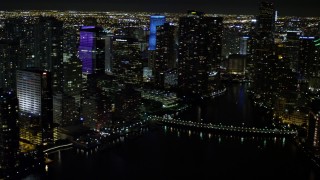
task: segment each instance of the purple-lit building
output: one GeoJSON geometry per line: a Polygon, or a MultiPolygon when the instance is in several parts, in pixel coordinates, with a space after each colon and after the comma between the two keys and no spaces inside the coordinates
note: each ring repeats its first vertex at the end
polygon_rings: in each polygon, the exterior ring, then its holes
{"type": "Polygon", "coordinates": [[[99,72],[104,72],[105,64],[105,39],[103,35],[102,28],[93,26],[82,26],[80,30],[80,38],[79,53],[79,57],[82,62],[82,72],[86,74],[91,74],[99,72]]]}

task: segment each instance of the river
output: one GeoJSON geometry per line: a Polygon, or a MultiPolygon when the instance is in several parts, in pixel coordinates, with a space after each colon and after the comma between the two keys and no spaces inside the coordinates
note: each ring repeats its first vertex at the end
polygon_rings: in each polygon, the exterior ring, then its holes
{"type": "MultiPolygon", "coordinates": [[[[250,180],[315,180],[320,179],[319,171],[314,169],[310,162],[296,146],[289,137],[267,137],[222,135],[165,126],[156,129],[147,131],[143,136],[136,139],[126,141],[112,148],[87,154],[73,149],[49,155],[53,161],[44,173],[31,175],[24,179],[116,179],[151,179],[216,179],[221,180],[230,179],[235,180],[239,179],[250,180]]],[[[233,84],[228,87],[226,94],[201,104],[195,104],[179,116],[188,120],[237,125],[254,126],[259,127],[271,124],[252,105],[246,93],[247,84],[233,84]]]]}

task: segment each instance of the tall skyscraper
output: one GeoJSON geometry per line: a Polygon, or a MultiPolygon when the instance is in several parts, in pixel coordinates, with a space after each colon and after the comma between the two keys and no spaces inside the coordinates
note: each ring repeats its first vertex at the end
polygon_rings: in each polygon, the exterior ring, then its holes
{"type": "Polygon", "coordinates": [[[169,23],[164,23],[166,24],[157,27],[157,36],[156,51],[156,55],[155,59],[154,66],[155,81],[158,87],[163,87],[164,83],[164,72],[169,70],[170,69],[174,68],[176,59],[175,52],[176,52],[175,39],[175,29],[177,28],[169,23]]]}
{"type": "Polygon", "coordinates": [[[320,50],[319,46],[320,40],[318,37],[310,36],[302,36],[298,39],[300,39],[300,43],[299,50],[300,48],[299,54],[298,71],[301,76],[302,79],[309,80],[314,77],[320,77],[320,61],[319,63],[320,54],[319,50],[320,50]]]}
{"type": "Polygon", "coordinates": [[[118,81],[119,81],[123,83],[129,83],[133,84],[138,85],[142,83],[143,71],[141,53],[142,48],[142,44],[135,39],[134,38],[130,38],[114,36],[114,39],[112,43],[112,48],[113,68],[113,74],[116,75],[118,81]]]}
{"type": "Polygon", "coordinates": [[[17,61],[19,68],[36,67],[40,67],[40,58],[39,39],[38,37],[40,33],[38,31],[37,25],[39,21],[39,17],[23,16],[24,17],[14,18],[8,18],[5,23],[5,30],[6,38],[7,40],[11,40],[19,42],[19,46],[18,53],[21,57],[17,61]]]}
{"type": "Polygon", "coordinates": [[[249,47],[248,39],[249,41],[250,37],[248,36],[242,36],[240,39],[240,55],[246,55],[250,52],[249,47]]]}
{"type": "Polygon", "coordinates": [[[151,15],[150,18],[150,26],[149,43],[149,50],[156,50],[157,32],[157,26],[159,26],[163,25],[166,21],[166,17],[162,15],[151,15]]]}
{"type": "Polygon", "coordinates": [[[17,78],[17,94],[19,105],[20,123],[20,138],[28,141],[34,144],[39,145],[43,145],[54,141],[53,136],[53,132],[54,128],[53,123],[53,114],[52,110],[53,106],[52,97],[51,76],[49,72],[44,71],[40,70],[18,70],[16,78],[17,78]]]}
{"type": "Polygon", "coordinates": [[[17,52],[14,54],[19,56],[15,63],[18,69],[24,69],[30,67],[35,67],[39,69],[51,72],[52,76],[52,82],[53,92],[62,92],[62,85],[63,77],[62,73],[63,49],[62,45],[63,41],[63,22],[58,20],[53,17],[31,16],[25,16],[27,17],[11,18],[7,19],[5,25],[6,39],[18,42],[18,48],[14,48],[17,52]]]}
{"type": "Polygon", "coordinates": [[[4,90],[11,91],[15,89],[15,81],[16,71],[18,67],[18,62],[16,60],[20,58],[19,53],[19,45],[18,41],[8,40],[1,40],[0,43],[0,70],[1,68],[0,77],[0,87],[4,90]]]}
{"type": "Polygon", "coordinates": [[[220,62],[221,57],[222,21],[222,17],[212,17],[206,16],[202,13],[198,12],[190,11],[188,15],[180,18],[179,23],[179,40],[178,63],[178,80],[179,88],[182,92],[181,93],[185,95],[196,96],[200,96],[204,95],[208,93],[208,82],[209,74],[211,71],[216,69],[216,67],[220,62]]]}
{"type": "Polygon", "coordinates": [[[259,15],[257,17],[257,21],[255,31],[252,37],[252,55],[253,73],[254,89],[259,96],[266,96],[259,99],[267,103],[271,98],[269,97],[273,96],[275,89],[273,85],[269,84],[273,82],[272,76],[276,74],[271,71],[275,70],[278,57],[275,56],[274,30],[275,25],[274,18],[274,4],[271,2],[262,1],[260,5],[259,11],[259,15]]]}
{"type": "Polygon", "coordinates": [[[105,72],[105,37],[102,31],[102,28],[94,26],[82,26],[80,29],[80,38],[79,53],[79,57],[82,62],[82,72],[85,74],[90,74],[101,73],[105,72]]]}
{"type": "Polygon", "coordinates": [[[257,59],[265,58],[269,55],[273,55],[274,41],[275,20],[274,12],[275,12],[274,8],[274,4],[271,2],[262,1],[260,5],[259,11],[259,15],[257,16],[256,33],[255,40],[256,38],[257,44],[256,42],[257,47],[254,47],[256,58],[257,59]]]}
{"type": "Polygon", "coordinates": [[[16,173],[15,169],[18,165],[18,159],[17,155],[19,150],[19,130],[17,125],[18,121],[18,102],[16,96],[11,91],[6,93],[0,92],[0,179],[9,177],[11,175],[16,173]]]}
{"type": "Polygon", "coordinates": [[[63,45],[62,47],[63,41],[63,22],[58,20],[53,17],[40,17],[39,23],[36,25],[39,30],[39,35],[37,38],[39,41],[40,55],[39,53],[40,59],[40,69],[42,70],[51,72],[52,85],[52,89],[53,93],[61,93],[63,90],[63,45]]]}
{"type": "Polygon", "coordinates": [[[259,10],[259,14],[257,18],[258,25],[257,29],[259,33],[265,32],[272,33],[274,32],[275,28],[275,14],[274,3],[272,2],[262,1],[260,4],[259,10]]]}
{"type": "Polygon", "coordinates": [[[298,70],[299,50],[301,48],[299,47],[300,43],[300,39],[299,38],[301,34],[301,32],[299,31],[287,31],[287,39],[285,43],[286,54],[290,62],[290,68],[297,72],[298,70]]]}

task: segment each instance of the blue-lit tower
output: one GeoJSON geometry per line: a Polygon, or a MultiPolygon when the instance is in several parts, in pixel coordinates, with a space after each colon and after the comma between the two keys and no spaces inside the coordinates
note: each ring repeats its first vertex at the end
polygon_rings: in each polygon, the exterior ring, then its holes
{"type": "Polygon", "coordinates": [[[149,43],[149,50],[156,50],[156,40],[157,30],[157,26],[159,26],[163,25],[166,21],[166,17],[163,15],[151,15],[150,18],[150,26],[149,43]]]}
{"type": "Polygon", "coordinates": [[[154,70],[154,66],[156,53],[155,52],[157,44],[156,40],[157,34],[157,27],[163,25],[166,21],[165,16],[161,15],[151,15],[150,18],[150,25],[149,42],[149,49],[148,47],[149,53],[149,57],[148,66],[153,72],[154,70]]]}

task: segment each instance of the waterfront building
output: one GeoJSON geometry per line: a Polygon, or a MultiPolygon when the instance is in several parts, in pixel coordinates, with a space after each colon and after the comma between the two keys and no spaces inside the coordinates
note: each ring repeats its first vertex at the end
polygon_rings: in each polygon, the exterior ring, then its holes
{"type": "Polygon", "coordinates": [[[201,96],[208,93],[209,79],[209,72],[216,70],[221,60],[222,17],[215,17],[205,16],[203,12],[189,11],[187,15],[180,18],[179,21],[179,39],[178,62],[178,82],[181,95],[194,96],[201,96]]]}
{"type": "Polygon", "coordinates": [[[154,67],[155,83],[157,87],[163,88],[164,84],[164,72],[175,67],[176,56],[175,55],[176,50],[175,41],[175,29],[177,28],[169,23],[165,23],[162,25],[157,27],[157,37],[156,50],[156,54],[154,63],[154,67]]]}
{"type": "Polygon", "coordinates": [[[56,130],[53,123],[53,114],[52,110],[53,108],[52,95],[51,80],[51,76],[50,72],[40,70],[30,69],[28,70],[18,70],[16,78],[17,84],[17,96],[19,104],[20,132],[20,138],[26,140],[32,144],[41,145],[46,145],[47,143],[51,143],[55,141],[54,137],[54,133],[56,130]]]}

